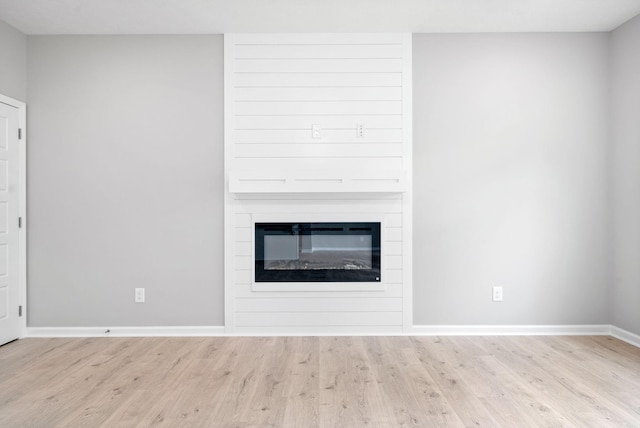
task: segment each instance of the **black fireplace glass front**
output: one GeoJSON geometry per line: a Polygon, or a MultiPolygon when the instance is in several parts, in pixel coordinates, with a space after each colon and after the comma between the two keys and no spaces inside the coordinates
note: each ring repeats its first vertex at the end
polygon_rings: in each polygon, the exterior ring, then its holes
{"type": "Polygon", "coordinates": [[[346,223],[328,222],[326,223],[255,223],[255,282],[380,282],[380,222],[354,222],[346,223]]]}

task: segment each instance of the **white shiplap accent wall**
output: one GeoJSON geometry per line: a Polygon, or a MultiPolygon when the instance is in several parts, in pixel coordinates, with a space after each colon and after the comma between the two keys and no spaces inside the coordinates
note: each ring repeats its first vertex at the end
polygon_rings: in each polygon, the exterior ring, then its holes
{"type": "Polygon", "coordinates": [[[225,325],[228,332],[253,334],[374,333],[398,333],[411,327],[411,36],[407,34],[226,34],[225,39],[225,173],[227,189],[225,204],[225,325]],[[322,285],[293,291],[291,286],[265,291],[253,286],[253,221],[274,216],[292,221],[355,221],[354,218],[379,218],[382,222],[382,287],[359,290],[353,287],[340,291],[322,285]],[[313,138],[312,125],[320,127],[320,138],[313,138]],[[364,130],[363,136],[356,132],[359,124],[364,130]]]}

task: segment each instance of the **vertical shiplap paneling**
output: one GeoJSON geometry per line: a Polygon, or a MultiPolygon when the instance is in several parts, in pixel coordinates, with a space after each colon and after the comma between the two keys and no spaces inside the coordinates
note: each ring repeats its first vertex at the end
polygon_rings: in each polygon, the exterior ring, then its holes
{"type": "MultiPolygon", "coordinates": [[[[407,114],[411,100],[405,88],[410,60],[410,36],[399,34],[225,34],[225,123],[226,175],[231,171],[410,170],[410,145],[407,138],[407,114]],[[312,136],[312,124],[320,127],[320,139],[312,136]],[[364,128],[363,135],[356,132],[359,125],[364,128]]],[[[228,298],[233,299],[228,329],[239,333],[283,333],[289,331],[330,332],[401,332],[406,314],[404,271],[408,244],[405,232],[407,201],[405,194],[374,194],[343,195],[311,193],[291,194],[228,194],[226,231],[230,236],[225,268],[230,271],[225,288],[228,298]],[[251,217],[289,213],[293,222],[296,215],[376,214],[383,219],[382,275],[385,286],[384,291],[328,291],[298,292],[292,291],[256,292],[251,288],[253,256],[251,217]]]]}

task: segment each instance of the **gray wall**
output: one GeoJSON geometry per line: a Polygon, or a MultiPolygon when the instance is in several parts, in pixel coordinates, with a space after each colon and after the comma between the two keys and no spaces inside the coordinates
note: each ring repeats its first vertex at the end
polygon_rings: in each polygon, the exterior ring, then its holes
{"type": "Polygon", "coordinates": [[[588,34],[512,34],[414,35],[414,323],[419,325],[438,324],[596,324],[608,322],[609,244],[607,196],[608,68],[607,33],[588,34]],[[504,286],[504,302],[491,302],[491,286],[504,286]]]}
{"type": "Polygon", "coordinates": [[[611,33],[611,116],[612,120],[611,147],[612,216],[613,234],[613,277],[611,289],[611,324],[640,335],[640,17],[637,17],[611,33]]]}
{"type": "Polygon", "coordinates": [[[125,326],[222,325],[223,321],[223,99],[222,36],[99,36],[28,37],[29,134],[28,161],[29,268],[29,326],[125,326]],[[147,303],[134,304],[134,287],[146,287],[147,303]]]}
{"type": "Polygon", "coordinates": [[[27,37],[17,30],[0,20],[0,52],[2,55],[2,60],[0,60],[0,94],[22,101],[26,101],[27,93],[26,77],[27,73],[27,37]]]}
{"type": "MultiPolygon", "coordinates": [[[[414,317],[415,324],[586,324],[609,323],[610,225],[607,165],[609,59],[607,34],[478,34],[474,35],[414,35],[414,152],[415,156],[414,317]],[[492,285],[504,286],[505,302],[491,303],[492,285]]],[[[75,37],[29,37],[29,285],[29,326],[223,325],[222,201],[223,93],[222,36],[79,36],[75,37]],[[147,304],[133,304],[133,288],[147,288],[147,304]]],[[[637,329],[629,309],[625,319],[614,313],[613,321],[624,328],[637,329]]],[[[611,306],[616,313],[634,294],[617,292],[611,306]]],[[[627,27],[614,33],[621,47],[633,48],[631,41],[622,42],[627,27]]],[[[626,178],[638,181],[633,162],[621,155],[628,164],[626,178]]],[[[632,139],[638,129],[626,124],[632,139]]],[[[628,291],[638,277],[630,276],[628,291]]]]}

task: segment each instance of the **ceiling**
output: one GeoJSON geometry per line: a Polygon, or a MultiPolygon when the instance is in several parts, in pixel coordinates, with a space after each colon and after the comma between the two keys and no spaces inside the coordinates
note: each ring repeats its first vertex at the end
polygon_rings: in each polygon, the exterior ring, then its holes
{"type": "Polygon", "coordinates": [[[0,19],[26,34],[35,35],[79,34],[205,34],[235,32],[454,32],[577,32],[610,31],[640,13],[640,0],[0,0],[0,19]]]}

